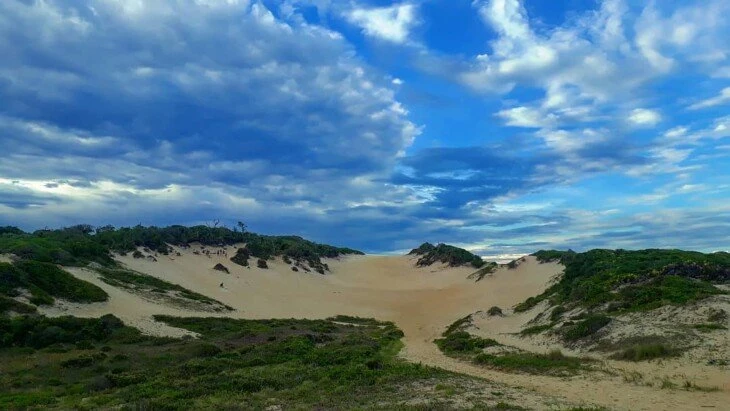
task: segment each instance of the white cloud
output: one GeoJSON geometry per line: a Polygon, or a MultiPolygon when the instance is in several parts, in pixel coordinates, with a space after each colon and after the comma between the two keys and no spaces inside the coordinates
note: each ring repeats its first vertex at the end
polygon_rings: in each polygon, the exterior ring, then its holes
{"type": "Polygon", "coordinates": [[[506,120],[507,125],[516,127],[535,128],[545,128],[550,127],[555,124],[556,116],[553,114],[549,114],[545,115],[542,111],[534,108],[522,106],[512,108],[499,111],[496,115],[506,120]]]}
{"type": "Polygon", "coordinates": [[[629,122],[637,126],[644,127],[650,127],[654,126],[660,122],[662,118],[659,112],[655,110],[640,108],[638,108],[631,111],[628,118],[629,122]]]}
{"type": "Polygon", "coordinates": [[[720,91],[720,95],[695,103],[688,107],[689,110],[697,110],[701,109],[720,105],[730,103],[730,87],[726,87],[720,91]]]}
{"type": "Polygon", "coordinates": [[[413,4],[398,4],[388,7],[366,8],[356,8],[346,13],[345,17],[350,22],[362,28],[364,34],[395,43],[405,43],[409,38],[410,31],[418,22],[416,6],[413,4]]]}

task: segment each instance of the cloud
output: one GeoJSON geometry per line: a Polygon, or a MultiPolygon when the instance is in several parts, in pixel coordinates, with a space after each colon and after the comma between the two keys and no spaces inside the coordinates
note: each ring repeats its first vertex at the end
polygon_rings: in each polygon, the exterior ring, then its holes
{"type": "Polygon", "coordinates": [[[640,108],[638,108],[631,111],[628,118],[629,122],[636,126],[645,127],[652,127],[658,124],[662,120],[661,116],[659,112],[655,110],[640,108]]]}
{"type": "Polygon", "coordinates": [[[349,11],[345,15],[346,19],[351,23],[360,27],[364,34],[383,40],[399,44],[406,43],[409,39],[410,30],[418,23],[417,10],[417,6],[413,4],[404,3],[402,4],[396,4],[388,7],[362,8],[355,8],[349,11]]]}
{"type": "Polygon", "coordinates": [[[421,131],[408,117],[408,110],[396,99],[391,77],[380,74],[358,58],[351,45],[337,32],[301,22],[279,20],[259,2],[235,1],[128,2],[55,0],[40,2],[1,2],[0,7],[0,74],[0,99],[7,102],[0,117],[0,136],[6,148],[0,176],[28,181],[53,180],[105,181],[141,189],[161,189],[175,184],[181,190],[205,184],[225,186],[263,202],[301,201],[345,208],[348,201],[371,197],[378,184],[362,184],[388,174],[398,157],[421,131]]]}
{"type": "Polygon", "coordinates": [[[726,87],[720,91],[719,95],[693,104],[688,107],[689,110],[697,110],[716,106],[725,104],[730,102],[730,87],[726,87]]]}

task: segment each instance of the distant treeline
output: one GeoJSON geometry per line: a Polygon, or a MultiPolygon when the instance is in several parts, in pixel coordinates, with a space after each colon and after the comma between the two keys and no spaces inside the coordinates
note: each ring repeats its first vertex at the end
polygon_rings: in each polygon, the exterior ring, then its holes
{"type": "Polygon", "coordinates": [[[266,236],[246,231],[245,224],[239,223],[238,227],[232,229],[225,227],[213,227],[201,225],[190,227],[175,225],[167,227],[141,226],[118,228],[110,226],[95,227],[88,225],[80,225],[54,230],[39,230],[31,233],[27,233],[15,227],[0,227],[0,253],[12,253],[23,259],[73,266],[85,265],[94,262],[107,266],[115,265],[111,252],[122,253],[133,252],[140,246],[161,254],[167,254],[171,251],[168,245],[179,246],[186,246],[192,243],[199,243],[206,246],[221,246],[245,243],[253,255],[266,259],[285,254],[296,259],[307,259],[331,258],[346,254],[363,254],[356,250],[315,243],[296,236],[266,236]]]}

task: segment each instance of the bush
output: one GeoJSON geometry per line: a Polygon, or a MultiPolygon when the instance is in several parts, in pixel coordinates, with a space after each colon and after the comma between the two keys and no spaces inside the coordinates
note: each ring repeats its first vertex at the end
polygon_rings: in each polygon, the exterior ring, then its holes
{"type": "Polygon", "coordinates": [[[257,263],[257,267],[260,268],[264,269],[268,269],[268,265],[266,261],[267,260],[262,259],[258,259],[257,263]]]}
{"type": "Polygon", "coordinates": [[[456,331],[434,341],[441,351],[445,353],[469,353],[478,352],[487,347],[500,345],[497,341],[474,336],[465,331],[456,331]]]}
{"type": "Polygon", "coordinates": [[[521,371],[536,374],[571,373],[577,372],[582,366],[582,361],[578,358],[564,356],[559,350],[554,350],[547,354],[527,353],[514,353],[501,355],[481,354],[477,355],[474,359],[475,364],[489,365],[499,369],[510,371],[521,371]]]}
{"type": "Polygon", "coordinates": [[[137,259],[141,259],[144,258],[144,254],[138,250],[135,250],[132,254],[133,258],[137,259]]]}
{"type": "Polygon", "coordinates": [[[604,315],[591,315],[572,326],[566,328],[563,334],[564,339],[568,341],[575,341],[589,336],[594,334],[611,322],[611,318],[604,315]]]}
{"type": "Polygon", "coordinates": [[[538,334],[548,330],[552,328],[553,324],[544,324],[546,325],[541,325],[533,326],[523,329],[520,333],[521,336],[525,336],[538,334]]]}
{"type": "Polygon", "coordinates": [[[250,251],[246,248],[239,248],[234,256],[229,259],[236,264],[246,267],[250,266],[249,265],[250,251]]]}
{"type": "Polygon", "coordinates": [[[489,316],[502,316],[503,314],[502,309],[497,306],[493,306],[489,308],[487,312],[489,316]]]}
{"type": "Polygon", "coordinates": [[[647,345],[635,345],[611,357],[620,360],[635,361],[642,361],[660,358],[675,356],[679,353],[677,351],[663,344],[651,344],[647,345]]]}
{"type": "Polygon", "coordinates": [[[215,270],[227,273],[230,273],[227,267],[219,263],[212,268],[215,270]]]}

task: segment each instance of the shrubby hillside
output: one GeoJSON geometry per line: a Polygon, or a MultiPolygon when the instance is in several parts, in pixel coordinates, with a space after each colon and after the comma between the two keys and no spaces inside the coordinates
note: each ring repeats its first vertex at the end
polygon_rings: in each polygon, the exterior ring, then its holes
{"type": "Polygon", "coordinates": [[[452,267],[469,265],[475,268],[480,268],[486,264],[481,257],[461,248],[441,243],[435,246],[427,241],[409,252],[409,255],[416,255],[421,256],[416,263],[419,266],[430,266],[437,262],[447,264],[452,267]]]}

